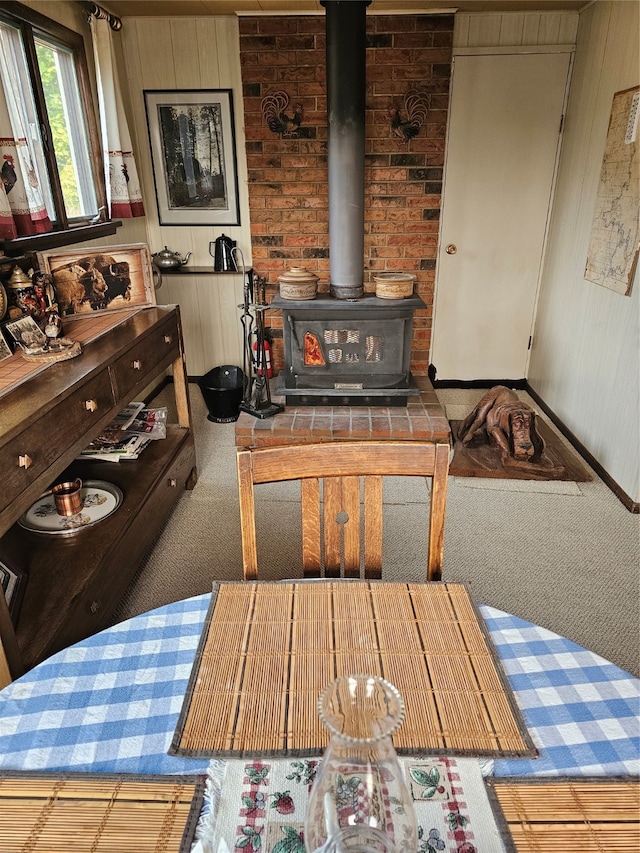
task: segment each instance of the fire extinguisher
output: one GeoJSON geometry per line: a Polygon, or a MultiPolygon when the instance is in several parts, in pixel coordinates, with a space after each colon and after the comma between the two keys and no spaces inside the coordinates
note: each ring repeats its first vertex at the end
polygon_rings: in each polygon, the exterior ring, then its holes
{"type": "Polygon", "coordinates": [[[263,363],[266,363],[267,374],[267,378],[273,378],[273,370],[271,358],[271,346],[269,340],[265,337],[263,341],[262,346],[264,353],[264,361],[259,351],[258,340],[256,339],[253,344],[253,358],[257,374],[261,376],[263,371],[262,369],[263,363]]]}

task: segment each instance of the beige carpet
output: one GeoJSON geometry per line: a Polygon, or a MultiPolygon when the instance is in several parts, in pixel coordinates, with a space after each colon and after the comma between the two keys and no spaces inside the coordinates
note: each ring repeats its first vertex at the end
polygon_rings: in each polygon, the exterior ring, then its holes
{"type": "MultiPolygon", "coordinates": [[[[550,628],[640,676],[640,517],[629,512],[594,473],[593,481],[584,483],[451,478],[448,491],[443,580],[470,582],[474,599],[550,628]]],[[[235,465],[234,424],[211,424],[197,385],[190,386],[199,474],[198,485],[181,499],[117,611],[116,622],[174,600],[209,591],[213,580],[241,579],[240,530],[235,465]]],[[[427,498],[425,482],[417,477],[410,489],[392,480],[385,490],[385,579],[405,581],[424,579],[426,544],[423,503],[427,498]]],[[[296,484],[262,486],[258,503],[259,556],[263,580],[295,575],[301,570],[296,535],[298,529],[296,484]]],[[[483,391],[438,391],[450,420],[466,415],[483,391]]],[[[168,399],[164,391],[158,403],[168,399]]]]}

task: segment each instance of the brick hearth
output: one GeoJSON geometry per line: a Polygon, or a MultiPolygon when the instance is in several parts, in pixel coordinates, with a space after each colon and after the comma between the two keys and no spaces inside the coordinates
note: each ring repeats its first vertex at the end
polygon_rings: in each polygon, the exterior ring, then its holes
{"type": "MultiPolygon", "coordinates": [[[[235,427],[235,443],[240,447],[270,446],[333,441],[333,440],[392,439],[450,441],[450,426],[429,380],[425,377],[416,377],[421,396],[410,397],[407,407],[353,407],[347,406],[287,407],[284,412],[263,420],[244,412],[240,414],[235,427]]],[[[274,402],[285,402],[278,397],[274,397],[274,402]]]]}

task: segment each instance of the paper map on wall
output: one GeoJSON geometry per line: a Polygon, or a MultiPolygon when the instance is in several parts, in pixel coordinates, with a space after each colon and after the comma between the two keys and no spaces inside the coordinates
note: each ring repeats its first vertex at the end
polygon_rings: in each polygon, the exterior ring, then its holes
{"type": "Polygon", "coordinates": [[[614,94],[595,207],[585,272],[585,279],[625,295],[630,294],[640,247],[640,159],[637,142],[640,93],[640,85],[614,94]]]}

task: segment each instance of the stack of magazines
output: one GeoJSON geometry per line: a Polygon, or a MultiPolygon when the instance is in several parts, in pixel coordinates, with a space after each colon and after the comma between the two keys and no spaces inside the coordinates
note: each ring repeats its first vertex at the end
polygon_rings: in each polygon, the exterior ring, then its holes
{"type": "Polygon", "coordinates": [[[121,411],[81,453],[79,458],[116,462],[137,459],[152,440],[166,438],[167,408],[146,408],[143,402],[132,402],[121,411]]]}

